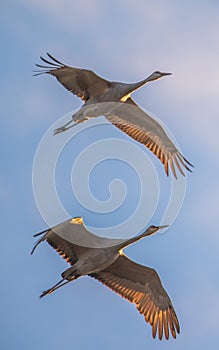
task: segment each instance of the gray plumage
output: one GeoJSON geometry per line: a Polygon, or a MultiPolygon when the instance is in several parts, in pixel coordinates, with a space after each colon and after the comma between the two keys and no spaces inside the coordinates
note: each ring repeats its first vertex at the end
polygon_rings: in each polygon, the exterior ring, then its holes
{"type": "Polygon", "coordinates": [[[163,287],[157,272],[153,269],[136,263],[124,255],[123,249],[128,246],[144,237],[151,235],[163,227],[150,226],[144,233],[129,239],[110,239],[99,237],[89,232],[84,225],[81,217],[68,220],[58,225],[51,229],[46,230],[40,233],[45,235],[35,244],[32,253],[40,242],[46,241],[72,266],[62,273],[62,280],[52,287],[41,294],[41,297],[51,293],[62,286],[82,276],[87,275],[98,280],[123,297],[136,305],[137,309],[152,326],[152,334],[154,339],[158,330],[159,340],[164,336],[169,339],[169,330],[174,338],[180,331],[179,323],[171,301],[163,287]]]}
{"type": "Polygon", "coordinates": [[[48,54],[52,62],[42,57],[40,58],[50,66],[36,65],[36,66],[45,69],[42,71],[38,71],[37,75],[46,73],[52,75],[68,90],[83,100],[84,104],[79,111],[72,116],[72,120],[63,126],[55,130],[55,134],[62,132],[92,117],[96,117],[103,115],[114,125],[137,141],[143,144],[151,151],[152,151],[163,164],[167,175],[169,174],[169,165],[175,178],[177,177],[175,165],[183,176],[184,175],[183,168],[191,172],[192,165],[178,150],[168,136],[160,124],[143,111],[134,101],[131,97],[132,93],[149,82],[160,78],[171,73],[164,73],[157,71],[153,72],[150,76],[136,83],[127,84],[120,82],[112,82],[100,77],[91,70],[83,69],[67,66],[48,54]],[[77,123],[67,128],[67,126],[74,121],[77,123]]]}

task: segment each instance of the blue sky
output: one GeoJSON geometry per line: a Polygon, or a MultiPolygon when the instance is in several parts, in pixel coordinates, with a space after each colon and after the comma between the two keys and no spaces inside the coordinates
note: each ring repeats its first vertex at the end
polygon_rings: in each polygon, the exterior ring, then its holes
{"type": "MultiPolygon", "coordinates": [[[[198,349],[215,348],[218,344],[218,312],[219,308],[218,251],[219,246],[218,223],[219,191],[218,137],[219,45],[219,5],[217,1],[150,1],[126,2],[122,0],[114,1],[65,1],[58,3],[51,1],[22,0],[17,2],[7,1],[1,7],[1,131],[1,216],[2,228],[1,251],[1,345],[3,349],[58,349],[62,346],[83,349],[123,347],[127,349],[198,349]],[[61,273],[67,266],[47,244],[41,245],[34,256],[29,255],[34,242],[32,235],[47,227],[34,202],[32,183],[32,169],[35,153],[42,137],[59,118],[80,106],[81,102],[67,92],[51,76],[33,78],[32,73],[34,66],[47,51],[68,64],[93,69],[106,79],[130,82],[140,80],[155,70],[171,71],[173,75],[144,87],[132,96],[141,106],[155,114],[170,129],[180,146],[184,155],[195,165],[194,173],[188,175],[185,199],[180,214],[167,232],[150,237],[127,249],[126,254],[136,261],[156,269],[174,304],[181,326],[181,333],[176,340],[160,341],[152,339],[150,328],[132,305],[92,279],[82,278],[43,300],[38,299],[40,292],[58,281],[61,273]]],[[[126,175],[128,197],[118,216],[93,214],[80,207],[70,193],[69,156],[72,162],[87,144],[106,137],[128,139],[108,124],[80,134],[66,148],[57,167],[57,187],[61,198],[72,216],[83,214],[85,222],[91,226],[117,224],[119,218],[128,218],[137,200],[139,182],[135,173],[125,165],[114,162],[103,164],[94,171],[91,189],[99,200],[105,200],[109,194],[107,184],[113,179],[126,175]],[[102,171],[106,175],[101,181],[102,171]],[[136,192],[130,184],[136,185],[136,192]]],[[[171,179],[166,179],[160,163],[147,152],[158,173],[163,191],[170,188],[171,179]]],[[[153,218],[153,224],[160,220],[162,207],[153,218]]]]}

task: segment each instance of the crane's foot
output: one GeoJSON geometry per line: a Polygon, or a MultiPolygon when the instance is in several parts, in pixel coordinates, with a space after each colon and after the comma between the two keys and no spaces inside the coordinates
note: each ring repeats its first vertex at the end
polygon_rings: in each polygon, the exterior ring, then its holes
{"type": "Polygon", "coordinates": [[[54,130],[53,135],[57,135],[58,134],[66,131],[67,129],[67,128],[63,126],[63,127],[58,128],[54,130]]]}
{"type": "Polygon", "coordinates": [[[44,290],[40,296],[40,298],[41,298],[49,294],[51,294],[56,290],[66,284],[70,282],[71,282],[72,278],[71,280],[64,281],[66,280],[64,279],[60,280],[59,282],[49,289],[45,291],[44,290]]]}
{"type": "Polygon", "coordinates": [[[72,119],[73,120],[71,120],[67,123],[61,127],[58,128],[54,130],[53,135],[54,135],[64,132],[69,129],[79,124],[84,122],[85,121],[89,119],[90,118],[86,117],[81,120],[77,121],[76,121],[72,119]],[[73,122],[76,122],[73,125],[69,126],[67,126],[73,122]]]}
{"type": "Polygon", "coordinates": [[[72,119],[71,121],[67,123],[61,127],[58,128],[54,130],[53,135],[56,135],[60,133],[64,132],[69,129],[78,124],[79,123],[76,123],[71,126],[67,127],[67,125],[68,125],[74,121],[72,119]]]}
{"type": "Polygon", "coordinates": [[[52,293],[53,292],[52,288],[50,289],[49,289],[45,291],[42,292],[40,296],[40,298],[41,298],[47,295],[52,293]]]}

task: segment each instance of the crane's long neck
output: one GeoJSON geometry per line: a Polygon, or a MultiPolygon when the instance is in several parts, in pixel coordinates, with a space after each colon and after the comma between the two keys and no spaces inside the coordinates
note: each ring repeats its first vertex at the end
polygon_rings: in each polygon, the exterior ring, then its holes
{"type": "Polygon", "coordinates": [[[128,84],[124,84],[123,91],[123,98],[120,100],[124,102],[126,101],[129,96],[130,98],[131,93],[132,93],[138,89],[142,87],[147,83],[153,80],[151,74],[149,77],[145,78],[145,79],[135,83],[128,84]]]}
{"type": "Polygon", "coordinates": [[[118,250],[118,251],[123,249],[132,244],[138,241],[146,236],[147,236],[147,232],[146,231],[141,234],[137,236],[133,237],[129,239],[124,242],[121,243],[117,246],[118,250]]]}

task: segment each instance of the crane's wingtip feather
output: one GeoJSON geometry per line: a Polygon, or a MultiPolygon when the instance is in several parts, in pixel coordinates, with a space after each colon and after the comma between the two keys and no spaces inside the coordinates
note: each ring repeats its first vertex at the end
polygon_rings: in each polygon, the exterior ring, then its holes
{"type": "Polygon", "coordinates": [[[51,62],[44,58],[45,57],[40,56],[40,59],[44,62],[48,64],[54,68],[55,66],[55,68],[59,68],[60,66],[61,65],[54,62],[51,62]]]}
{"type": "MultiPolygon", "coordinates": [[[[33,248],[31,252],[31,256],[32,255],[36,248],[41,242],[45,240],[45,236],[42,237],[42,238],[37,241],[33,248]]],[[[45,229],[47,230],[44,230],[34,235],[33,237],[36,237],[45,233],[48,233],[49,229],[45,229]]]]}
{"type": "Polygon", "coordinates": [[[48,232],[49,229],[48,228],[40,232],[33,235],[33,237],[36,237],[43,234],[44,233],[48,232]]]}
{"type": "Polygon", "coordinates": [[[175,168],[174,163],[172,159],[173,158],[170,158],[169,163],[173,174],[175,178],[176,180],[177,178],[176,172],[175,168]]]}
{"type": "Polygon", "coordinates": [[[44,74],[46,72],[40,72],[33,74],[33,76],[36,76],[44,74]]]}
{"type": "MultiPolygon", "coordinates": [[[[55,58],[49,53],[47,52],[48,57],[54,61],[55,62],[59,64],[60,65],[64,66],[64,64],[55,58]]],[[[54,64],[54,63],[53,62],[53,64],[54,64]]]]}
{"type": "Polygon", "coordinates": [[[51,68],[50,66],[46,66],[38,64],[36,64],[34,65],[40,68],[48,69],[52,69],[51,68]]]}
{"type": "Polygon", "coordinates": [[[189,165],[194,168],[195,166],[184,157],[182,155],[183,160],[189,165]]]}
{"type": "Polygon", "coordinates": [[[180,173],[184,176],[185,176],[185,174],[182,169],[177,159],[178,155],[177,154],[173,154],[173,156],[174,162],[178,169],[180,173]]]}
{"type": "Polygon", "coordinates": [[[31,251],[30,255],[32,255],[34,252],[36,248],[40,242],[40,241],[36,243],[31,251]]]}

